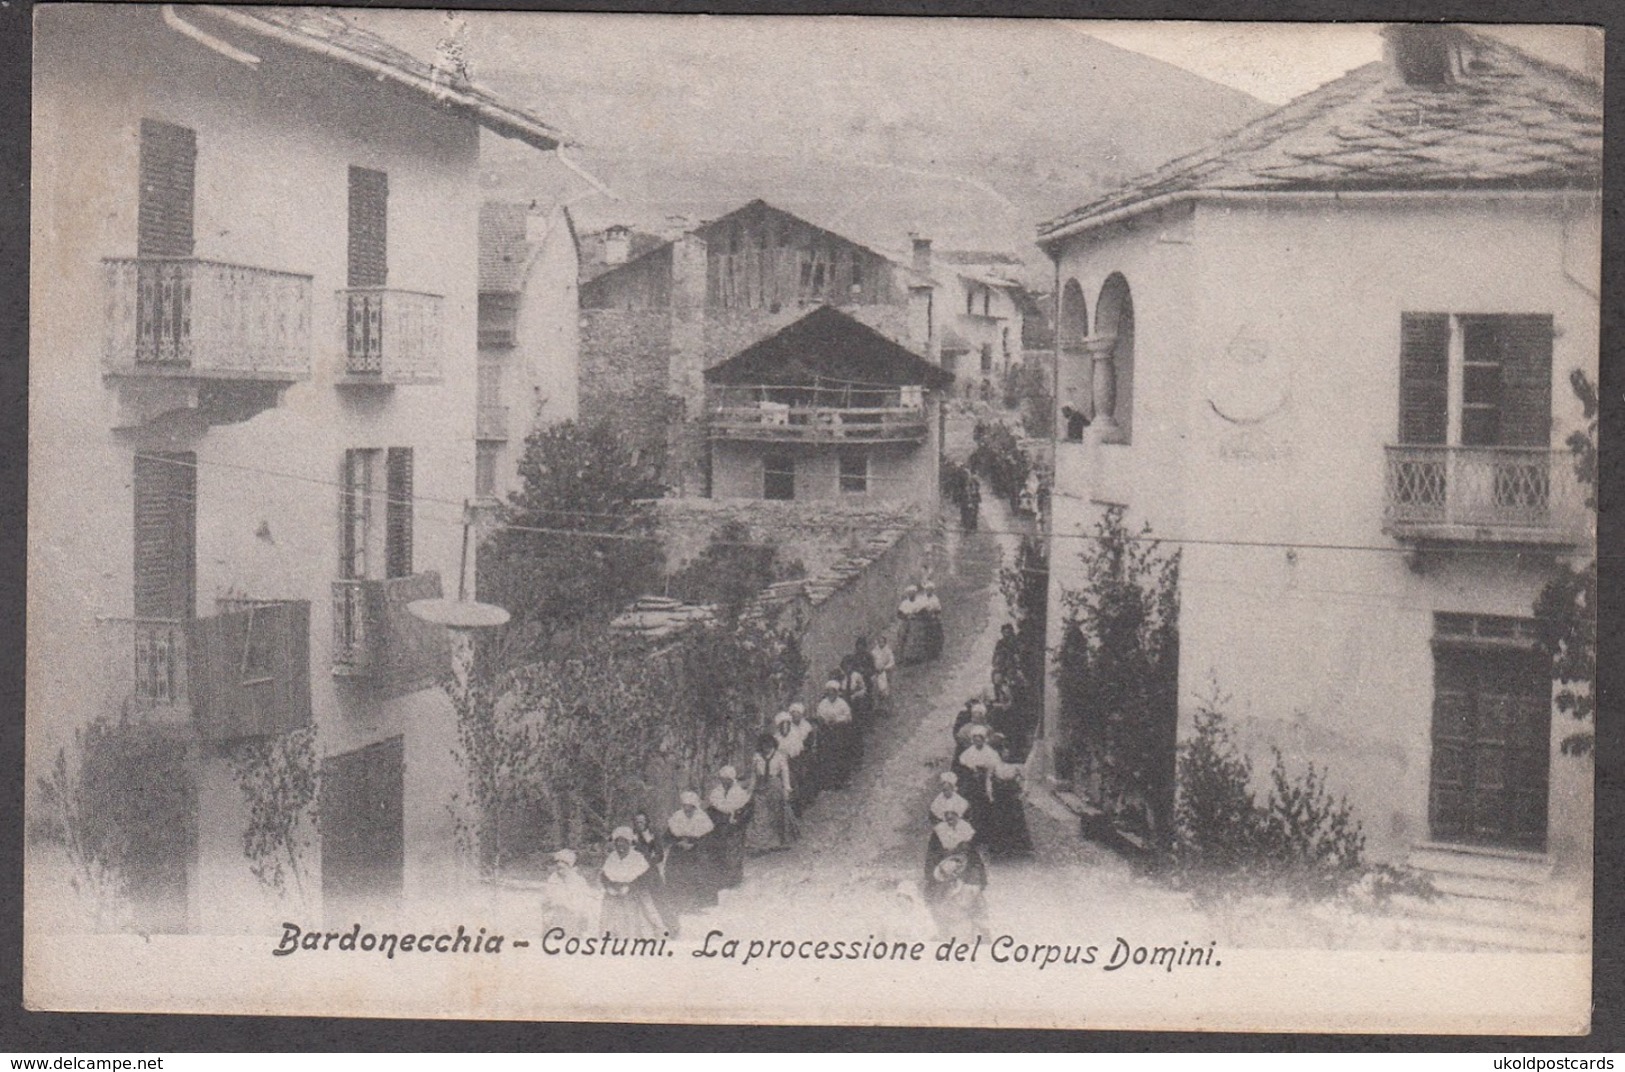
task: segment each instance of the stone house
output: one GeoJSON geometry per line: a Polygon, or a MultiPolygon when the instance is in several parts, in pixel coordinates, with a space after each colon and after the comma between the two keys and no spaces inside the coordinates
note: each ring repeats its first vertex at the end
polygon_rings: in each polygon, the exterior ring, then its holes
{"type": "MultiPolygon", "coordinates": [[[[1584,509],[1565,439],[1584,422],[1569,374],[1598,370],[1601,92],[1596,81],[1464,28],[1416,25],[1388,28],[1386,54],[1211,145],[1039,228],[1059,283],[1058,400],[1093,419],[1056,441],[1050,637],[1059,636],[1062,590],[1082,586],[1080,552],[1095,519],[1113,503],[1180,547],[1179,736],[1215,679],[1254,759],[1267,770],[1273,745],[1297,771],[1312,760],[1356,809],[1373,858],[1455,872],[1489,872],[1533,882],[1553,873],[1589,874],[1592,764],[1559,753],[1573,720],[1553,712],[1550,664],[1534,650],[1533,605],[1556,560],[1595,554],[1594,515],[1584,509]]],[[[1047,732],[1051,746],[1066,739],[1066,719],[1051,688],[1047,732]]],[[[1058,771],[1087,789],[1088,771],[1058,771]]]]}
{"type": "MultiPolygon", "coordinates": [[[[705,400],[705,371],[823,304],[836,307],[892,339],[934,357],[932,281],[913,266],[757,200],[602,271],[581,286],[581,413],[584,420],[613,415],[653,456],[664,455],[666,480],[683,495],[708,495],[700,420],[705,400]]],[[[615,247],[633,237],[628,231],[593,243],[615,247]]]]}
{"type": "MultiPolygon", "coordinates": [[[[561,136],[544,122],[320,9],[70,5],[36,12],[32,208],[31,424],[28,681],[29,773],[39,775],[90,726],[79,775],[120,811],[139,815],[122,873],[134,926],[149,931],[245,933],[287,918],[382,921],[444,895],[456,871],[454,712],[437,679],[449,669],[445,631],[409,615],[407,603],[457,589],[463,504],[474,486],[480,130],[554,150],[561,136]],[[286,755],[320,785],[320,829],[287,848],[292,880],[280,897],[257,880],[244,836],[254,828],[254,773],[267,749],[302,736],[314,743],[286,755]]],[[[36,843],[28,872],[31,926],[73,928],[67,876],[49,845],[36,843]]]]}

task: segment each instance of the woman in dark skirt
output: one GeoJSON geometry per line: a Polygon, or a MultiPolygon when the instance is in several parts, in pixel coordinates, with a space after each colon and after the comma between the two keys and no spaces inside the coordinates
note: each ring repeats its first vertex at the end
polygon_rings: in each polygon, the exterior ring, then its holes
{"type": "Polygon", "coordinates": [[[728,764],[718,772],[719,784],[712,788],[708,798],[707,812],[714,826],[712,849],[717,881],[720,888],[733,888],[742,884],[747,831],[753,815],[754,805],[751,789],[738,780],[736,768],[728,764]]]}
{"type": "Polygon", "coordinates": [[[649,880],[652,870],[646,857],[632,849],[633,836],[630,827],[619,827],[612,834],[612,848],[601,869],[602,899],[599,924],[605,933],[616,938],[649,938],[661,936],[665,928],[654,905],[649,886],[649,880]]]}
{"type": "Polygon", "coordinates": [[[993,856],[1020,856],[1033,854],[1034,848],[1025,816],[1023,772],[1020,765],[1009,761],[1007,748],[996,737],[992,743],[1002,760],[990,770],[991,801],[988,814],[992,829],[986,829],[983,843],[993,856]]]}
{"type": "Polygon", "coordinates": [[[665,862],[666,891],[670,910],[674,915],[694,912],[717,903],[717,886],[712,866],[711,840],[715,826],[706,811],[701,808],[699,794],[691,790],[680,793],[680,806],[668,820],[665,862]]]}

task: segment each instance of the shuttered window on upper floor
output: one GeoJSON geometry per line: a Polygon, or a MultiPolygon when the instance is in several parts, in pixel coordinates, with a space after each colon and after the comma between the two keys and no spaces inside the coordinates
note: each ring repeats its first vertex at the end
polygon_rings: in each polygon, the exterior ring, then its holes
{"type": "Polygon", "coordinates": [[[1481,447],[1508,446],[1547,448],[1550,444],[1553,318],[1546,314],[1479,314],[1407,313],[1402,316],[1400,370],[1399,442],[1408,445],[1446,445],[1455,435],[1456,445],[1481,447]]]}
{"type": "Polygon", "coordinates": [[[393,447],[388,449],[386,456],[387,499],[386,522],[386,576],[390,578],[408,577],[413,573],[413,449],[408,447],[393,447]]]}
{"type": "Polygon", "coordinates": [[[137,255],[143,257],[191,257],[194,251],[194,199],[195,195],[196,135],[192,129],[151,119],[142,119],[140,125],[137,255]]]}
{"type": "Polygon", "coordinates": [[[348,227],[348,287],[383,287],[387,285],[387,248],[388,176],[383,172],[352,166],[349,170],[348,227]]]}

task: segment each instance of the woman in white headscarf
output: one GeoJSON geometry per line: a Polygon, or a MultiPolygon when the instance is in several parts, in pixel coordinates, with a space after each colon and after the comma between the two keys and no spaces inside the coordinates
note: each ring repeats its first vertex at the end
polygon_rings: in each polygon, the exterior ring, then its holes
{"type": "Polygon", "coordinates": [[[714,873],[710,843],[714,828],[711,818],[701,806],[701,798],[697,792],[687,790],[680,793],[680,806],[670,817],[667,826],[665,879],[668,909],[674,916],[694,912],[717,903],[717,885],[714,873]]]}
{"type": "Polygon", "coordinates": [[[932,798],[928,807],[929,821],[934,824],[945,819],[948,812],[952,811],[961,816],[968,814],[969,802],[958,792],[958,778],[954,773],[946,771],[939,775],[939,792],[932,798]]]}
{"type": "Polygon", "coordinates": [[[861,763],[862,739],[857,729],[851,708],[840,694],[841,684],[839,680],[831,679],[824,684],[824,694],[815,709],[821,743],[822,779],[824,787],[832,789],[845,789],[861,763]]]}
{"type": "Polygon", "coordinates": [[[600,873],[603,886],[600,923],[604,932],[615,938],[641,938],[660,937],[663,933],[663,927],[649,891],[649,877],[653,872],[646,857],[633,849],[634,835],[629,826],[616,828],[611,837],[612,847],[600,873]]]}
{"type": "Polygon", "coordinates": [[[988,743],[990,732],[988,727],[980,723],[969,723],[962,731],[971,743],[957,755],[953,767],[961,792],[970,803],[969,819],[979,824],[985,821],[992,806],[993,772],[1004,760],[988,743]]]}
{"type": "Polygon", "coordinates": [[[792,780],[795,790],[793,801],[797,814],[802,816],[816,799],[822,787],[823,775],[823,755],[818,728],[815,722],[808,717],[805,704],[798,701],[789,706],[791,737],[797,743],[794,752],[786,751],[790,758],[792,780]]]}
{"type": "Polygon", "coordinates": [[[600,897],[577,869],[577,854],[568,848],[553,853],[551,870],[543,884],[544,911],[548,925],[562,927],[572,934],[591,934],[598,930],[599,908],[600,897]]]}
{"type": "Polygon", "coordinates": [[[927,850],[925,864],[925,895],[943,936],[965,937],[983,931],[983,892],[987,884],[986,864],[977,845],[977,830],[950,809],[944,819],[933,827],[927,850]]]}
{"type": "Polygon", "coordinates": [[[718,771],[718,784],[711,789],[707,803],[707,811],[715,828],[712,847],[718,885],[722,888],[735,888],[743,882],[746,831],[755,811],[751,788],[739,780],[736,768],[727,764],[718,771]]]}

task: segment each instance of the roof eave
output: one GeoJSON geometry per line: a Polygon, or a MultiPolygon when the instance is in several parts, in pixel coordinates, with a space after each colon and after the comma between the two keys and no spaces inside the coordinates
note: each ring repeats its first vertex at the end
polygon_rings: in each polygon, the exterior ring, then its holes
{"type": "Polygon", "coordinates": [[[220,5],[206,5],[204,11],[246,32],[319,55],[362,70],[410,89],[441,102],[453,104],[494,134],[515,139],[545,151],[579,144],[567,135],[535,118],[507,107],[468,88],[436,83],[432,80],[290,29],[273,24],[245,13],[220,5]]]}

